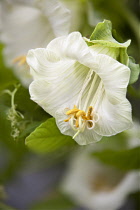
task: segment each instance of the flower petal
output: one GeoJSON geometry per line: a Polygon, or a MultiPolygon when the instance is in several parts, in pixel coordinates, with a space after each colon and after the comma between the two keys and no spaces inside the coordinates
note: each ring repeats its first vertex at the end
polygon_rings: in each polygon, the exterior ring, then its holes
{"type": "Polygon", "coordinates": [[[74,64],[76,60],[77,61],[82,64],[86,66],[94,68],[95,67],[97,67],[96,62],[91,54],[87,45],[81,36],[79,32],[74,32],[67,36],[68,37],[64,36],[60,37],[53,40],[49,43],[46,49],[40,49],[30,50],[28,53],[27,58],[27,62],[31,67],[31,75],[33,75],[34,79],[37,79],[43,76],[47,78],[51,75],[62,76],[62,72],[65,72],[65,68],[68,68],[68,66],[74,64]]]}
{"type": "Polygon", "coordinates": [[[106,55],[96,55],[98,56],[94,56],[94,58],[98,64],[98,68],[96,69],[94,69],[101,79],[104,85],[106,96],[107,94],[108,100],[110,100],[114,104],[122,101],[126,95],[126,89],[129,82],[130,74],[130,69],[126,66],[122,64],[110,57],[106,55]]]}
{"type": "MultiPolygon", "coordinates": [[[[67,63],[62,63],[60,70],[63,69],[61,70],[63,71],[59,72],[59,67],[54,68],[50,68],[50,72],[48,69],[48,75],[47,77],[45,73],[44,79],[37,80],[33,82],[32,83],[29,88],[31,96],[31,99],[35,101],[41,106],[49,113],[54,116],[55,116],[55,112],[65,104],[68,104],[70,109],[72,109],[75,104],[77,98],[80,91],[85,80],[85,78],[89,70],[88,68],[82,65],[77,62],[73,63],[71,63],[65,62],[67,63]],[[61,74],[62,75],[58,77],[57,74],[61,74]],[[55,74],[55,72],[58,72],[58,73],[55,74]]],[[[43,77],[43,73],[42,74],[42,79],[43,77]]],[[[43,72],[43,68],[42,71],[43,72]]]]}
{"type": "Polygon", "coordinates": [[[79,62],[79,58],[82,62],[82,58],[86,56],[86,59],[88,59],[88,55],[90,57],[92,56],[88,53],[90,52],[88,47],[86,43],[79,32],[74,32],[68,35],[69,36],[61,37],[57,38],[53,40],[48,44],[47,49],[48,50],[52,50],[53,48],[53,52],[55,52],[61,56],[59,57],[68,57],[72,59],[78,60],[79,62]]]}
{"type": "Polygon", "coordinates": [[[48,43],[57,36],[64,35],[68,33],[70,14],[69,16],[69,12],[62,4],[55,0],[50,1],[42,1],[42,5],[40,5],[40,9],[37,3],[31,6],[27,3],[22,2],[22,4],[6,3],[2,3],[2,12],[1,16],[3,24],[2,33],[2,41],[7,44],[10,44],[10,47],[18,46],[17,50],[18,50],[17,54],[13,56],[25,55],[29,49],[38,47],[42,47],[48,43]]]}
{"type": "Polygon", "coordinates": [[[27,79],[29,74],[26,70],[26,68],[24,73],[22,68],[23,75],[20,75],[20,67],[16,68],[18,64],[12,64],[14,59],[19,56],[26,55],[29,49],[46,46],[51,40],[58,36],[68,34],[69,29],[70,25],[70,11],[65,8],[61,3],[56,0],[48,1],[44,0],[40,1],[28,0],[30,1],[24,0],[13,0],[9,1],[4,1],[0,2],[1,8],[0,18],[1,20],[1,28],[0,41],[5,44],[4,54],[6,62],[9,66],[13,66],[16,74],[21,80],[24,84],[24,80],[27,80],[29,85],[31,78],[27,79]],[[27,77],[26,75],[27,72],[27,77]]]}
{"type": "Polygon", "coordinates": [[[50,23],[53,27],[54,33],[56,37],[57,37],[68,34],[70,27],[70,21],[71,17],[70,10],[67,9],[61,2],[56,0],[46,1],[44,0],[44,1],[41,8],[43,12],[48,18],[50,22],[50,23]]]}
{"type": "MultiPolygon", "coordinates": [[[[92,130],[89,130],[85,129],[84,132],[79,133],[74,139],[79,145],[86,145],[92,143],[94,143],[98,141],[103,137],[92,130]]],[[[64,122],[65,118],[66,120],[66,115],[65,115],[63,110],[65,109],[61,109],[57,111],[55,115],[57,125],[61,132],[62,133],[65,135],[74,136],[76,132],[77,131],[72,130],[71,126],[70,126],[69,122],[64,122]]]]}
{"type": "Polygon", "coordinates": [[[65,87],[70,85],[73,84],[73,87],[76,86],[78,80],[81,84],[80,88],[79,86],[79,92],[82,85],[82,84],[84,81],[87,74],[88,74],[89,68],[83,65],[76,61],[68,59],[60,60],[59,62],[57,55],[56,55],[52,52],[47,51],[43,49],[37,49],[36,51],[33,51],[33,55],[31,50],[30,53],[27,59],[28,64],[31,66],[31,74],[34,78],[35,79],[45,79],[49,82],[54,83],[58,83],[58,86],[63,80],[63,84],[65,87]],[[36,53],[37,51],[37,55],[36,53]],[[52,61],[53,59],[53,63],[52,61]]]}
{"type": "Polygon", "coordinates": [[[47,51],[46,49],[42,48],[37,48],[37,49],[29,51],[26,59],[28,64],[30,67],[30,72],[34,79],[44,78],[45,77],[47,78],[54,75],[54,77],[56,77],[55,74],[57,75],[59,71],[59,66],[60,68],[60,72],[62,68],[62,65],[58,56],[58,55],[51,51],[47,51]]]}
{"type": "Polygon", "coordinates": [[[99,119],[100,120],[96,123],[94,128],[95,132],[99,134],[99,135],[108,136],[114,135],[128,129],[132,127],[132,113],[131,106],[127,99],[124,99],[121,103],[114,105],[108,101],[106,97],[105,96],[98,108],[99,119]]]}
{"type": "Polygon", "coordinates": [[[37,81],[33,81],[29,87],[30,95],[31,95],[31,99],[40,105],[44,110],[50,114],[55,117],[55,114],[58,108],[59,109],[63,104],[67,103],[69,104],[76,97],[76,93],[74,93],[70,95],[68,95],[69,89],[63,86],[63,84],[59,84],[59,86],[56,84],[49,84],[47,81],[43,80],[35,80],[37,81]]]}

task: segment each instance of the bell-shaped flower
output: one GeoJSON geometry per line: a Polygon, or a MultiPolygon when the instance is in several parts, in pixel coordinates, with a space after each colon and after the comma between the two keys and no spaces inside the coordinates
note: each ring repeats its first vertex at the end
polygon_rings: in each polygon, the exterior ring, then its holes
{"type": "Polygon", "coordinates": [[[126,97],[126,91],[130,75],[130,69],[109,56],[95,53],[96,54],[91,53],[90,49],[79,32],[74,32],[66,36],[62,36],[51,41],[48,45],[46,49],[39,48],[41,49],[30,50],[27,56],[27,61],[30,68],[30,72],[34,79],[29,88],[31,99],[36,102],[47,112],[56,118],[56,122],[58,127],[63,134],[72,136],[75,141],[82,145],[92,143],[100,140],[102,136],[111,136],[130,128],[132,123],[131,114],[131,106],[126,97]]]}
{"type": "MultiPolygon", "coordinates": [[[[123,171],[110,166],[104,164],[91,156],[90,153],[94,148],[85,148],[81,148],[72,155],[70,162],[61,184],[61,191],[68,196],[77,204],[90,210],[117,210],[121,208],[127,199],[128,195],[135,192],[139,190],[139,183],[140,177],[138,171],[123,171]]],[[[96,144],[94,150],[96,150],[96,144]]]]}
{"type": "Polygon", "coordinates": [[[0,2],[1,11],[0,16],[1,23],[0,36],[0,41],[4,43],[5,46],[4,53],[5,60],[8,65],[13,67],[16,75],[22,81],[23,85],[28,86],[32,80],[32,78],[29,72],[29,68],[26,63],[26,56],[29,49],[46,46],[51,40],[55,38],[63,35],[67,35],[69,31],[70,21],[70,12],[63,4],[56,0],[47,1],[45,0],[36,0],[38,1],[30,0],[5,0],[0,2]]]}

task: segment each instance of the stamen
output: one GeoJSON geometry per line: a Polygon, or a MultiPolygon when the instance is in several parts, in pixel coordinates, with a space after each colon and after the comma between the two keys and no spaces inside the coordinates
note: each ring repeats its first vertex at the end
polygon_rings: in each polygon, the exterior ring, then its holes
{"type": "Polygon", "coordinates": [[[84,108],[85,110],[88,104],[89,99],[91,95],[91,93],[96,82],[98,77],[97,74],[95,74],[92,82],[89,90],[88,93],[86,100],[85,101],[84,108]]]}
{"type": "Polygon", "coordinates": [[[26,56],[20,56],[16,57],[13,61],[13,63],[18,63],[19,66],[21,66],[25,64],[26,64],[26,56]]]}
{"type": "Polygon", "coordinates": [[[94,113],[94,122],[98,122],[99,118],[99,117],[98,113],[94,113]]]}
{"type": "Polygon", "coordinates": [[[83,110],[79,110],[76,114],[76,116],[77,118],[81,116],[86,116],[86,114],[83,110]]]}
{"type": "Polygon", "coordinates": [[[100,83],[96,91],[93,99],[91,103],[94,104],[94,110],[95,108],[95,111],[98,106],[100,100],[104,91],[102,81],[100,81],[100,83]]]}
{"type": "MultiPolygon", "coordinates": [[[[84,130],[87,125],[87,129],[89,129],[90,130],[94,128],[95,124],[93,117],[93,108],[91,105],[88,109],[87,114],[85,111],[78,109],[76,105],[74,105],[74,108],[66,112],[66,115],[70,115],[71,116],[67,119],[63,121],[65,122],[69,122],[70,120],[70,124],[73,130],[77,131],[73,138],[75,138],[79,133],[84,131],[84,130]]],[[[97,114],[96,116],[98,116],[97,114]]],[[[98,120],[98,117],[97,118],[98,120]]]]}
{"type": "Polygon", "coordinates": [[[93,107],[91,105],[88,109],[87,119],[88,118],[90,120],[92,120],[92,115],[93,107]]]}
{"type": "Polygon", "coordinates": [[[92,120],[88,120],[87,123],[87,129],[90,130],[94,128],[95,124],[96,123],[92,120]],[[89,125],[89,126],[88,127],[88,125],[89,125]]]}
{"type": "Polygon", "coordinates": [[[79,119],[76,119],[75,127],[76,126],[78,129],[79,125],[79,119]]]}
{"type": "Polygon", "coordinates": [[[74,107],[74,108],[66,112],[66,115],[69,115],[77,113],[79,110],[76,106],[75,104],[74,107]]]}
{"type": "Polygon", "coordinates": [[[72,116],[69,122],[71,127],[75,132],[76,130],[77,132],[78,128],[75,128],[75,124],[76,120],[75,120],[74,116],[72,116]]]}
{"type": "Polygon", "coordinates": [[[93,74],[94,73],[93,70],[90,70],[87,75],[81,90],[79,95],[78,96],[76,104],[79,104],[79,108],[81,108],[81,99],[82,95],[86,88],[89,82],[90,81],[93,74]]]}
{"type": "Polygon", "coordinates": [[[103,96],[104,98],[104,86],[100,77],[91,69],[90,69],[84,81],[81,89],[76,101],[76,105],[74,105],[73,109],[69,109],[65,114],[69,116],[68,119],[64,120],[64,122],[69,122],[71,127],[74,131],[76,131],[75,135],[72,137],[75,138],[80,132],[84,132],[85,129],[92,130],[95,126],[95,122],[96,124],[99,119],[99,116],[97,112],[97,109],[100,101],[103,96]],[[91,104],[93,106],[88,106],[91,104]],[[84,104],[83,102],[84,99],[84,104]]]}
{"type": "Polygon", "coordinates": [[[70,116],[68,119],[64,120],[64,122],[68,122],[71,118],[70,116]]]}

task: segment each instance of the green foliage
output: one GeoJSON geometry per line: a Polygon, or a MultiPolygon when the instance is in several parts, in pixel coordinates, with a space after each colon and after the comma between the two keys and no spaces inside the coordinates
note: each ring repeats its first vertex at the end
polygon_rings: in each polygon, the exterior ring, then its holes
{"type": "Polygon", "coordinates": [[[129,57],[129,65],[128,65],[131,70],[131,72],[129,84],[132,84],[137,81],[140,73],[140,66],[137,64],[135,64],[135,59],[133,57],[129,57]]]}
{"type": "Polygon", "coordinates": [[[19,138],[25,138],[26,137],[38,127],[41,123],[40,121],[32,121],[34,122],[27,123],[25,128],[20,135],[19,138]]]}
{"type": "Polygon", "coordinates": [[[2,169],[1,173],[0,174],[0,180],[3,184],[4,183],[15,175],[18,169],[19,170],[23,163],[23,160],[28,153],[29,152],[25,146],[24,140],[26,136],[30,134],[42,121],[47,119],[50,116],[42,110],[37,104],[30,100],[30,96],[29,95],[28,90],[20,86],[20,87],[17,91],[14,98],[15,109],[19,112],[25,117],[21,120],[19,126],[21,132],[19,137],[18,138],[15,142],[11,134],[12,130],[11,127],[11,123],[8,119],[8,113],[11,108],[11,96],[5,92],[10,92],[14,91],[15,85],[18,81],[13,74],[13,73],[12,69],[6,67],[3,61],[2,53],[3,45],[0,44],[0,149],[1,157],[2,155],[4,160],[6,157],[6,162],[2,169]]]}
{"type": "MultiPolygon", "coordinates": [[[[11,123],[8,119],[12,109],[11,104],[11,96],[6,93],[14,92],[15,86],[17,86],[18,81],[13,74],[13,71],[5,66],[4,64],[2,55],[3,45],[0,45],[0,64],[1,62],[0,71],[0,96],[1,94],[0,101],[0,131],[1,129],[0,135],[0,139],[4,141],[14,140],[13,139],[11,135],[13,131],[14,132],[15,132],[12,128],[13,121],[11,117],[11,123]]],[[[45,112],[42,108],[32,101],[30,99],[29,91],[25,88],[21,86],[20,86],[16,92],[13,99],[15,110],[18,114],[20,112],[24,117],[24,119],[21,119],[19,123],[18,121],[19,126],[20,127],[15,129],[21,130],[20,131],[20,135],[18,139],[16,140],[24,140],[24,138],[38,126],[39,126],[41,122],[45,121],[46,119],[50,117],[50,115],[45,112]]]]}
{"type": "Polygon", "coordinates": [[[56,125],[54,117],[47,120],[47,121],[43,123],[32,132],[26,139],[26,145],[32,150],[38,153],[49,153],[54,152],[62,148],[73,146],[76,144],[74,140],[69,136],[66,136],[60,133],[60,132],[56,125]]]}
{"type": "MultiPolygon", "coordinates": [[[[90,38],[90,40],[86,40],[89,46],[93,46],[91,47],[96,50],[99,48],[102,49],[102,53],[106,54],[113,57],[114,58],[123,64],[128,65],[128,61],[127,48],[130,44],[130,40],[124,43],[120,43],[113,38],[112,31],[112,25],[111,21],[106,20],[102,21],[104,22],[98,23],[93,32],[90,38]]],[[[117,33],[116,36],[117,38],[117,33]]]]}
{"type": "Polygon", "coordinates": [[[30,99],[30,97],[28,89],[25,88],[21,86],[17,92],[15,96],[15,104],[17,104],[17,107],[20,112],[24,115],[25,119],[26,120],[30,120],[31,122],[34,121],[39,121],[43,122],[44,121],[50,117],[50,115],[46,113],[43,109],[30,99]]]}
{"type": "Polygon", "coordinates": [[[74,208],[74,205],[67,197],[60,193],[59,193],[52,195],[48,200],[34,204],[34,206],[29,209],[33,210],[70,210],[74,208]]]}
{"type": "Polygon", "coordinates": [[[104,150],[100,152],[93,152],[92,155],[93,158],[97,158],[98,159],[102,162],[108,165],[110,165],[125,171],[133,170],[138,169],[140,168],[140,163],[139,165],[140,157],[140,147],[136,147],[138,148],[134,148],[125,150],[118,150],[120,151],[112,150],[104,150]]]}
{"type": "Polygon", "coordinates": [[[134,99],[138,99],[139,101],[140,97],[140,88],[138,89],[134,89],[136,88],[131,85],[129,85],[128,88],[128,92],[129,96],[130,96],[134,99]]]}
{"type": "Polygon", "coordinates": [[[7,205],[5,205],[5,204],[0,202],[0,210],[16,210],[16,209],[7,205]]]}
{"type": "MultiPolygon", "coordinates": [[[[139,22],[135,15],[135,13],[131,13],[133,12],[128,7],[132,1],[127,2],[120,0],[113,0],[115,1],[109,0],[104,1],[102,0],[90,0],[93,4],[94,5],[94,9],[100,13],[102,18],[111,20],[113,24],[119,33],[122,33],[120,34],[127,37],[127,38],[133,35],[137,40],[139,43],[139,35],[138,28],[139,22]],[[127,31],[126,29],[127,26],[127,31]],[[129,34],[128,32],[129,30],[129,34]]],[[[136,4],[136,1],[133,3],[136,4]]]]}
{"type": "Polygon", "coordinates": [[[101,141],[97,142],[97,145],[99,145],[99,148],[102,150],[108,149],[111,150],[117,150],[117,151],[121,149],[119,148],[124,149],[126,149],[128,143],[127,140],[128,137],[126,133],[124,132],[117,134],[113,136],[107,137],[104,136],[101,141]]]}
{"type": "Polygon", "coordinates": [[[14,77],[14,76],[11,69],[6,66],[5,65],[3,60],[2,51],[4,46],[1,44],[0,45],[0,91],[4,89],[10,85],[14,84],[19,81],[14,77]]]}

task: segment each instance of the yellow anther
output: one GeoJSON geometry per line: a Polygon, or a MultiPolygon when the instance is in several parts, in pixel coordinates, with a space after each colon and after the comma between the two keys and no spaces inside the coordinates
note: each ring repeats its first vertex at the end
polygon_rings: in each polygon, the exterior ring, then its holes
{"type": "Polygon", "coordinates": [[[93,107],[91,105],[88,109],[88,111],[87,116],[88,120],[92,120],[92,114],[91,116],[93,109],[93,107]]]}
{"type": "Polygon", "coordinates": [[[69,115],[77,113],[79,110],[76,106],[75,104],[74,107],[74,108],[66,112],[66,115],[69,115]]]}
{"type": "MultiPolygon", "coordinates": [[[[91,119],[93,118],[92,115],[93,107],[91,106],[89,107],[87,113],[85,111],[78,109],[76,105],[74,105],[74,108],[66,112],[66,115],[74,115],[73,116],[74,117],[75,121],[74,125],[77,129],[79,126],[79,119],[80,121],[82,124],[83,123],[85,122],[84,121],[93,120],[91,119]],[[83,122],[82,122],[81,121],[81,119],[84,120],[83,122]],[[80,118],[82,119],[79,118],[82,117],[80,118]]],[[[89,121],[88,123],[90,128],[91,127],[93,126],[93,123],[89,121]]],[[[71,118],[72,116],[71,116],[67,119],[63,121],[65,122],[68,122],[71,118]]]]}
{"type": "Polygon", "coordinates": [[[89,127],[92,127],[93,126],[93,122],[88,121],[89,127]]]}
{"type": "Polygon", "coordinates": [[[79,126],[79,120],[77,118],[75,125],[78,129],[79,126]]]}
{"type": "Polygon", "coordinates": [[[86,116],[82,116],[82,119],[85,120],[89,120],[86,116]]]}
{"type": "Polygon", "coordinates": [[[82,116],[86,116],[86,114],[83,110],[79,110],[76,114],[76,116],[77,118],[81,116],[82,118],[82,116]]]}
{"type": "Polygon", "coordinates": [[[19,66],[26,64],[26,56],[20,56],[16,57],[13,61],[13,63],[18,63],[19,66]]]}
{"type": "Polygon", "coordinates": [[[65,120],[63,121],[66,122],[67,122],[72,118],[70,117],[65,120]]]}

